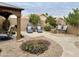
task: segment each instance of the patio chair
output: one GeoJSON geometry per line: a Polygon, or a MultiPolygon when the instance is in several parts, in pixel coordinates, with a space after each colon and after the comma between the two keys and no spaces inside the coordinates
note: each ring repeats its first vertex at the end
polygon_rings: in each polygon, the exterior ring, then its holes
{"type": "Polygon", "coordinates": [[[62,29],[62,31],[67,32],[67,30],[68,26],[66,25],[64,25],[62,29]]]}
{"type": "Polygon", "coordinates": [[[33,32],[33,28],[31,24],[28,24],[26,28],[26,30],[28,33],[32,33],[33,32]]]}
{"type": "Polygon", "coordinates": [[[57,28],[57,32],[61,32],[62,30],[62,25],[59,25],[55,28],[57,28]]]}
{"type": "Polygon", "coordinates": [[[36,30],[38,33],[42,33],[43,31],[41,26],[39,24],[37,27],[36,25],[36,30]]]}
{"type": "Polygon", "coordinates": [[[62,28],[62,25],[58,25],[57,28],[59,30],[63,29],[62,28]]]}

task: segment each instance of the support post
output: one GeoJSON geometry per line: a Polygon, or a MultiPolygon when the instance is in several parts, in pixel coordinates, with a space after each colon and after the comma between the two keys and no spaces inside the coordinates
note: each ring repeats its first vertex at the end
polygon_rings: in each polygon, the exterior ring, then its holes
{"type": "Polygon", "coordinates": [[[20,28],[21,24],[21,16],[17,16],[17,37],[16,37],[18,41],[21,37],[20,38],[21,31],[21,26],[20,28]]]}

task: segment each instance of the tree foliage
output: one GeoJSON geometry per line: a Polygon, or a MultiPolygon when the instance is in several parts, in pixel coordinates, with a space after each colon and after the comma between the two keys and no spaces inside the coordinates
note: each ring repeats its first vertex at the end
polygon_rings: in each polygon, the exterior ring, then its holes
{"type": "Polygon", "coordinates": [[[51,26],[47,25],[44,27],[45,32],[46,31],[51,31],[51,26]]]}
{"type": "Polygon", "coordinates": [[[48,16],[46,20],[46,24],[47,23],[52,26],[55,27],[56,27],[56,23],[55,18],[51,17],[53,16],[48,16]]]}
{"type": "Polygon", "coordinates": [[[69,23],[71,25],[75,26],[79,26],[79,9],[77,8],[72,10],[74,11],[71,13],[69,13],[68,17],[63,17],[66,19],[67,23],[69,23]]]}
{"type": "Polygon", "coordinates": [[[33,24],[33,25],[37,25],[40,21],[40,17],[39,16],[35,14],[31,14],[29,22],[33,24]]]}

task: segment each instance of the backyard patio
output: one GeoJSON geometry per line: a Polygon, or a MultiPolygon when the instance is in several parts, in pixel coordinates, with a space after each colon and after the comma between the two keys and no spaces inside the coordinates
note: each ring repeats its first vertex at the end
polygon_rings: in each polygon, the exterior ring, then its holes
{"type": "Polygon", "coordinates": [[[67,18],[63,17],[65,18],[55,18],[51,16],[45,15],[47,14],[42,14],[41,16],[36,14],[32,14],[29,16],[28,17],[26,16],[22,18],[21,13],[22,9],[23,11],[24,9],[17,7],[15,7],[15,6],[3,3],[0,3],[0,16],[2,16],[6,19],[4,20],[8,20],[8,19],[10,15],[14,15],[18,18],[16,18],[17,22],[16,20],[15,22],[13,17],[13,21],[11,20],[14,24],[11,25],[6,22],[2,24],[0,29],[2,29],[3,31],[3,27],[6,32],[4,33],[0,30],[0,39],[2,39],[2,42],[1,40],[0,43],[0,57],[79,57],[79,32],[78,34],[79,30],[79,23],[77,22],[79,19],[77,20],[76,18],[76,22],[74,24],[73,19],[75,20],[77,12],[78,16],[76,17],[78,18],[79,14],[78,9],[74,9],[73,11],[77,11],[76,12],[75,14],[75,12],[74,13],[74,15],[72,12],[73,17],[71,17],[70,13],[69,16],[67,18]],[[13,40],[6,39],[5,37],[10,37],[11,35],[11,38],[9,38],[13,40]],[[14,34],[13,34],[8,31],[13,30],[11,31],[16,33],[14,34]],[[44,18],[45,16],[45,18],[44,22],[42,22],[44,18]],[[12,28],[11,26],[13,25],[13,29],[10,29],[12,28]],[[58,19],[58,23],[57,24],[57,19],[58,19]],[[3,40],[4,37],[5,40],[3,40]],[[31,25],[28,24],[30,23],[31,25]],[[16,26],[16,29],[14,29],[15,28],[16,26]],[[15,39],[20,39],[18,40],[15,39]],[[44,17],[41,17],[42,16],[44,17]],[[15,24],[16,23],[18,24],[15,24]],[[42,24],[43,23],[45,24],[42,24]],[[6,29],[8,30],[5,30],[6,29]],[[73,32],[75,33],[72,33],[73,32]]]}
{"type": "Polygon", "coordinates": [[[21,56],[19,57],[23,56],[30,57],[34,56],[32,57],[39,56],[43,57],[41,56],[46,57],[44,56],[48,57],[46,56],[53,57],[62,57],[60,56],[66,57],[70,57],[70,56],[74,57],[78,57],[79,55],[79,48],[74,44],[77,42],[79,42],[78,38],[79,40],[79,37],[77,36],[66,34],[53,34],[48,32],[38,33],[35,32],[31,34],[30,33],[20,32],[24,35],[24,39],[23,37],[19,42],[15,40],[16,39],[6,41],[0,42],[0,48],[2,51],[0,54],[0,56],[11,56],[9,57],[16,56],[21,56]],[[29,40],[32,38],[41,39],[43,39],[47,40],[51,43],[48,50],[43,53],[39,55],[32,54],[28,52],[25,52],[20,49],[20,45],[23,44],[21,43],[29,40]]]}

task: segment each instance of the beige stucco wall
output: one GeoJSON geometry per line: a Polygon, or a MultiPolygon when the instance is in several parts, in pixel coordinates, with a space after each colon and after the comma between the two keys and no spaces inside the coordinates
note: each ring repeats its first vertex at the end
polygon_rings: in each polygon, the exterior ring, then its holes
{"type": "MultiPolygon", "coordinates": [[[[26,31],[26,27],[29,21],[29,17],[27,16],[22,16],[21,19],[21,31],[26,31]]],[[[68,33],[75,34],[77,34],[79,32],[79,28],[70,26],[68,26],[68,33]]],[[[9,19],[11,23],[11,25],[16,25],[17,23],[17,19],[15,18],[9,18],[9,19]]],[[[45,25],[45,23],[46,17],[42,16],[40,16],[41,22],[44,27],[45,25]]],[[[66,24],[66,23],[59,18],[57,18],[58,25],[59,23],[66,24]],[[59,20],[59,21],[58,22],[58,20],[59,20]]],[[[0,16],[0,29],[2,24],[2,22],[6,19],[0,16]]]]}
{"type": "Polygon", "coordinates": [[[46,17],[42,15],[40,17],[41,21],[41,25],[44,27],[46,24],[45,25],[46,17]]]}
{"type": "MultiPolygon", "coordinates": [[[[26,16],[22,16],[21,19],[21,31],[25,31],[26,30],[26,26],[28,23],[29,19],[30,18],[26,16]]],[[[11,25],[16,25],[17,23],[17,18],[9,18],[11,25]]]]}
{"type": "Polygon", "coordinates": [[[55,19],[57,24],[66,25],[65,19],[61,18],[62,17],[58,17],[55,19]]]}
{"type": "Polygon", "coordinates": [[[22,17],[21,20],[21,31],[26,31],[26,27],[29,21],[29,17],[25,16],[27,17],[22,17]]]}
{"type": "Polygon", "coordinates": [[[79,27],[70,26],[69,24],[67,32],[71,34],[75,34],[75,35],[79,33],[79,27]]]}
{"type": "Polygon", "coordinates": [[[4,17],[0,16],[0,30],[2,27],[1,28],[3,21],[6,19],[4,17]]]}

